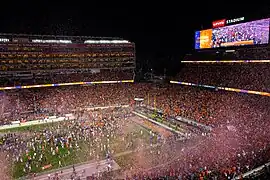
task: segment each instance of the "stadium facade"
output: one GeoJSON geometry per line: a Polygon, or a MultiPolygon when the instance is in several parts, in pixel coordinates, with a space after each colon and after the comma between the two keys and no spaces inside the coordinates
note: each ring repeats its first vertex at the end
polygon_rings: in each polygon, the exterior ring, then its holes
{"type": "Polygon", "coordinates": [[[100,37],[76,36],[64,36],[42,35],[10,34],[0,34],[0,77],[11,82],[15,79],[24,79],[43,78],[47,76],[53,76],[57,74],[88,73],[98,73],[104,71],[126,71],[133,72],[136,65],[135,48],[135,44],[126,40],[120,38],[100,37]]]}

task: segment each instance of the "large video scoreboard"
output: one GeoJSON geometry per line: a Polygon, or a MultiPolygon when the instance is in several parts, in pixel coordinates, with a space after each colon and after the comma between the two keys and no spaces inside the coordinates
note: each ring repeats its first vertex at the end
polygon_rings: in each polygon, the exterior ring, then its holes
{"type": "Polygon", "coordinates": [[[231,21],[222,20],[213,22],[213,28],[205,30],[197,31],[195,33],[195,49],[199,49],[216,48],[224,47],[239,46],[250,45],[269,44],[269,28],[270,18],[266,18],[268,19],[263,19],[254,21],[231,25],[225,26],[226,23],[230,25],[231,21]]]}

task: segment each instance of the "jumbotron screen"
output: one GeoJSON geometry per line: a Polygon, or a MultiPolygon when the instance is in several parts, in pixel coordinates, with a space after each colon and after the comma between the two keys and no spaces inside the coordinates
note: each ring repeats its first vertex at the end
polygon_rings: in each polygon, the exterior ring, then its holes
{"type": "Polygon", "coordinates": [[[215,48],[231,46],[253,45],[260,44],[268,44],[269,40],[269,28],[270,18],[266,19],[259,20],[243,23],[212,29],[209,29],[195,32],[195,49],[215,48]]]}

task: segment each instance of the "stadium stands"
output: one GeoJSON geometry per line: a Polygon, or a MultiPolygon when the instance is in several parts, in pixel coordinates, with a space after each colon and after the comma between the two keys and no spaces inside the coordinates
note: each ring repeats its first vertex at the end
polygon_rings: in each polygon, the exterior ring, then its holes
{"type": "Polygon", "coordinates": [[[270,64],[268,63],[199,63],[197,64],[185,64],[180,73],[172,80],[194,83],[198,84],[202,84],[216,86],[237,88],[249,90],[253,90],[265,92],[270,92],[270,64]]]}
{"type": "Polygon", "coordinates": [[[68,82],[72,82],[81,79],[91,81],[97,77],[104,76],[98,79],[101,80],[106,80],[111,79],[116,80],[124,80],[120,78],[129,78],[133,79],[133,73],[135,66],[135,44],[125,40],[112,38],[105,38],[99,37],[95,38],[91,37],[59,36],[51,36],[12,34],[0,34],[0,63],[2,64],[0,68],[0,81],[1,85],[9,86],[12,85],[27,85],[36,83],[68,82]],[[102,75],[104,71],[106,75],[102,75]],[[128,75],[124,75],[126,71],[128,75]],[[110,73],[110,78],[108,76],[110,73]]]}

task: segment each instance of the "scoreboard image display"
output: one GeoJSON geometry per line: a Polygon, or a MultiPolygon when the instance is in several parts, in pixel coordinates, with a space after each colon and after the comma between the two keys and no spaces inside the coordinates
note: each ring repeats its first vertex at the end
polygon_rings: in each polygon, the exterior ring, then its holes
{"type": "Polygon", "coordinates": [[[210,29],[198,31],[195,32],[195,49],[217,48],[221,47],[238,46],[249,45],[268,44],[269,42],[269,26],[270,18],[266,19],[265,19],[248,22],[221,27],[210,29]]]}

